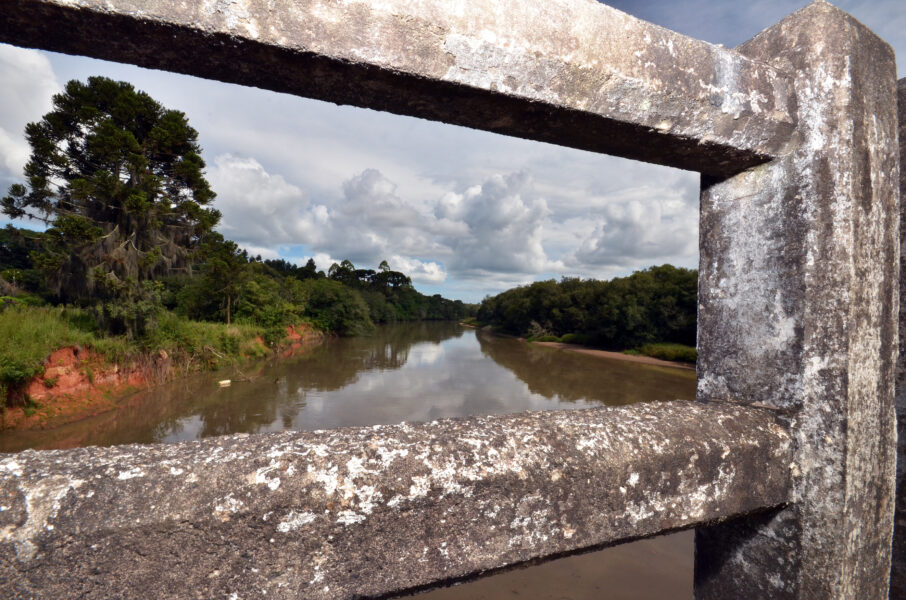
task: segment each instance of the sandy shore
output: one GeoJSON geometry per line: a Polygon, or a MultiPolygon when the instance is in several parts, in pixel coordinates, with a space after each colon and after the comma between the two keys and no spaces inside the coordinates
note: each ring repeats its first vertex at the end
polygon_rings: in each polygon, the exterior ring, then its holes
{"type": "Polygon", "coordinates": [[[671,367],[695,371],[695,367],[693,364],[669,361],[641,355],[630,355],[617,352],[607,351],[589,348],[578,345],[556,342],[530,342],[537,345],[559,349],[610,359],[653,365],[671,367]]]}

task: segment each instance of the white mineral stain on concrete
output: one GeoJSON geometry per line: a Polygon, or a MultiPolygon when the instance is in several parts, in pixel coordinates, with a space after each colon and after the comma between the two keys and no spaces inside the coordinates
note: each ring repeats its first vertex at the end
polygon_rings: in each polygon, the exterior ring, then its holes
{"type": "Polygon", "coordinates": [[[71,490],[76,490],[86,482],[61,475],[49,475],[34,481],[20,479],[19,488],[25,499],[27,519],[25,523],[19,527],[7,528],[0,532],[0,539],[4,538],[15,543],[17,558],[25,563],[31,561],[37,553],[37,548],[32,540],[45,530],[53,530],[53,525],[49,522],[57,515],[62,501],[71,490]]]}
{"type": "Polygon", "coordinates": [[[291,510],[277,526],[277,531],[284,533],[296,530],[312,522],[317,518],[315,514],[307,511],[298,512],[291,510]]]}
{"type": "Polygon", "coordinates": [[[117,478],[120,480],[125,480],[143,477],[147,474],[139,467],[134,467],[128,470],[119,472],[117,478]]]}
{"type": "Polygon", "coordinates": [[[362,522],[366,519],[366,515],[357,514],[356,512],[349,510],[344,510],[339,513],[336,522],[347,526],[355,524],[362,522]]]}

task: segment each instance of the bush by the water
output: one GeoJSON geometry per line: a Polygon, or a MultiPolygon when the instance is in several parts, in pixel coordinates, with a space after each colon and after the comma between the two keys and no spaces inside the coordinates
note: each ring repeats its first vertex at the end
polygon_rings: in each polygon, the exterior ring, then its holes
{"type": "Polygon", "coordinates": [[[636,349],[636,353],[651,357],[669,361],[695,363],[697,360],[697,352],[696,348],[680,344],[661,343],[659,344],[646,344],[636,349]]]}

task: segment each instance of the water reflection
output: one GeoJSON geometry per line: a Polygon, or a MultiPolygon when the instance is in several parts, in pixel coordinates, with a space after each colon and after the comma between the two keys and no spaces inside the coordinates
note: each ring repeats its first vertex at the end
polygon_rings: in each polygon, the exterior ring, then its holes
{"type": "Polygon", "coordinates": [[[673,368],[647,365],[641,368],[639,364],[565,351],[526,343],[510,338],[506,338],[479,331],[476,336],[483,354],[510,371],[527,385],[530,393],[563,402],[599,401],[609,405],[621,405],[645,401],[694,398],[695,376],[693,371],[681,371],[673,368]]]}
{"type": "Polygon", "coordinates": [[[452,323],[422,323],[384,327],[368,338],[332,339],[296,357],[241,368],[252,381],[236,381],[230,388],[217,388],[216,381],[224,378],[241,379],[240,372],[232,371],[195,376],[142,392],[126,400],[118,410],[50,431],[0,434],[0,451],[12,451],[28,447],[56,448],[77,446],[179,441],[240,432],[251,433],[292,429],[305,430],[499,413],[584,406],[601,402],[613,405],[642,401],[694,397],[695,380],[691,372],[607,360],[532,345],[471,330],[452,323]]]}

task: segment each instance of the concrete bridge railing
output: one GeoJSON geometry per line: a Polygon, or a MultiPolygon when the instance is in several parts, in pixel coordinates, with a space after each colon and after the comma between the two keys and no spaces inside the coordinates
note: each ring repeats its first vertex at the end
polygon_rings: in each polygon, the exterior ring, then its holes
{"type": "Polygon", "coordinates": [[[0,0],[0,41],[121,61],[438,120],[702,172],[700,250],[698,402],[479,418],[321,432],[234,436],[181,444],[19,453],[0,457],[0,595],[7,597],[213,597],[340,598],[396,595],[520,564],[680,528],[696,527],[696,598],[881,598],[906,592],[900,553],[891,572],[896,454],[895,392],[900,286],[899,157],[895,64],[892,49],[850,16],[817,1],[731,51],[650,25],[590,0],[455,1],[427,0],[168,3],[157,0],[0,0]]]}

